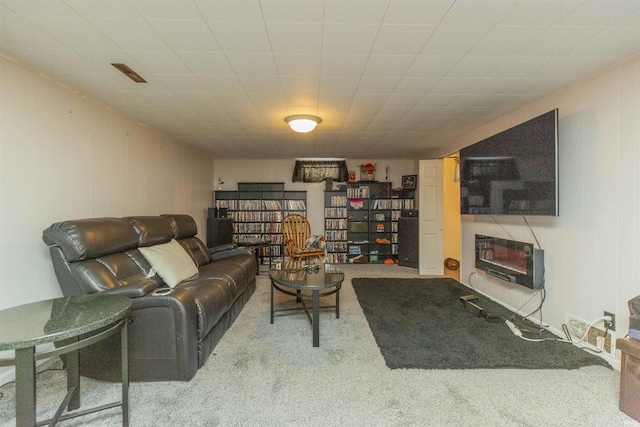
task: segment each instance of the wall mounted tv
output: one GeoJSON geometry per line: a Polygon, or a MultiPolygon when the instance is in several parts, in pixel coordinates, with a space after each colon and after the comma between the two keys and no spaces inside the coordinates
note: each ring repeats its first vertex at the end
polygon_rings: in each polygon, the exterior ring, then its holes
{"type": "Polygon", "coordinates": [[[461,214],[486,215],[525,215],[558,216],[558,110],[555,109],[460,150],[460,180],[461,214]]]}

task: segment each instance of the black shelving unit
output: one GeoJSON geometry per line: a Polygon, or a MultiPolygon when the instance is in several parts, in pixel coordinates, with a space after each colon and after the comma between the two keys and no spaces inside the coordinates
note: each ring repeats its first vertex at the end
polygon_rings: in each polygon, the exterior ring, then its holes
{"type": "Polygon", "coordinates": [[[264,262],[281,260],[284,252],[281,222],[284,216],[289,213],[300,213],[306,216],[306,191],[285,191],[285,183],[238,183],[238,191],[219,190],[214,192],[214,205],[217,209],[226,208],[228,217],[233,218],[233,242],[244,242],[257,239],[271,242],[271,247],[262,249],[264,252],[260,254],[260,259],[264,262]]]}
{"type": "Polygon", "coordinates": [[[324,194],[325,210],[325,232],[326,254],[325,261],[331,263],[345,263],[349,260],[347,256],[348,248],[347,223],[347,204],[346,187],[340,190],[326,190],[324,194]]]}

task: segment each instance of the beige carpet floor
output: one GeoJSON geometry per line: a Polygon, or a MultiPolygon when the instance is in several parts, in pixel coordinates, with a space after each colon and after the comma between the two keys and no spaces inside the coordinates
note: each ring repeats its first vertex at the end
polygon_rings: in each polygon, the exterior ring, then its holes
{"type": "MultiPolygon", "coordinates": [[[[320,348],[312,348],[311,327],[304,314],[278,316],[272,326],[269,322],[269,282],[267,272],[260,273],[255,294],[204,366],[191,382],[133,383],[130,388],[131,426],[510,426],[627,426],[639,424],[618,410],[619,372],[598,366],[572,370],[532,370],[510,369],[470,370],[392,370],[387,368],[351,286],[351,279],[357,277],[418,277],[416,269],[382,265],[345,265],[346,278],[341,295],[341,315],[338,320],[330,310],[321,314],[320,348]]],[[[38,376],[38,412],[40,418],[50,416],[64,394],[65,380],[63,371],[47,371],[38,376]]],[[[82,407],[117,399],[120,386],[82,378],[82,407]]],[[[113,409],[101,413],[63,422],[61,426],[121,426],[119,410],[113,409]]],[[[13,383],[0,387],[0,427],[15,425],[15,401],[13,383]]],[[[59,361],[46,366],[59,366],[59,361]]]]}

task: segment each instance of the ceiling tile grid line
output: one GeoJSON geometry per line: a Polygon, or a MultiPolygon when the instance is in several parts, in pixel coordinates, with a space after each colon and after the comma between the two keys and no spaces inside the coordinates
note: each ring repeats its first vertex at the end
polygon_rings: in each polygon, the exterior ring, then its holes
{"type": "Polygon", "coordinates": [[[442,0],[426,2],[395,0],[341,1],[225,0],[0,0],[0,52],[94,99],[187,144],[194,144],[215,156],[232,145],[234,155],[253,157],[328,152],[339,158],[363,148],[373,157],[395,155],[417,157],[505,114],[640,54],[640,0],[442,0]],[[311,113],[323,119],[315,132],[304,137],[290,132],[283,118],[296,113],[311,113]],[[147,84],[134,84],[111,67],[112,62],[124,62],[147,80],[147,84]],[[266,142],[268,150],[255,150],[266,142]]]}

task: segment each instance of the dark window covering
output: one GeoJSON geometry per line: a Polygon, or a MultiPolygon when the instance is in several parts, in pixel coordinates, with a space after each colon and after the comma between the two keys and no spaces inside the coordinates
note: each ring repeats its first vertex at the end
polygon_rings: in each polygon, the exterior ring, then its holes
{"type": "Polygon", "coordinates": [[[295,167],[293,173],[292,181],[309,182],[320,182],[326,179],[332,179],[338,182],[346,182],[348,179],[348,170],[345,161],[296,161],[295,167]]]}

